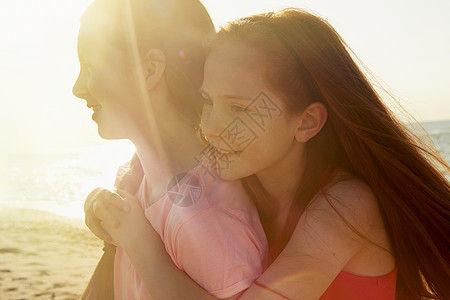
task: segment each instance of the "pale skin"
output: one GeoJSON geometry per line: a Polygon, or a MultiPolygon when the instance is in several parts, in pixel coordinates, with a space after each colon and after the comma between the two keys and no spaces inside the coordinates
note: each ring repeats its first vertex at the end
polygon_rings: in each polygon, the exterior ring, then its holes
{"type": "MultiPolygon", "coordinates": [[[[117,34],[109,32],[113,26],[108,22],[116,22],[107,15],[102,18],[96,14],[93,18],[86,17],[82,20],[78,41],[78,51],[81,68],[78,78],[73,88],[73,94],[87,102],[87,106],[94,109],[93,118],[97,124],[100,136],[107,139],[117,139],[126,138],[133,142],[140,158],[148,184],[152,186],[149,204],[158,199],[165,193],[167,185],[175,175],[190,169],[196,164],[191,158],[205,148],[193,126],[189,126],[181,113],[169,104],[174,102],[165,81],[166,57],[160,49],[152,48],[144,53],[128,53],[126,47],[122,50],[110,48],[108,37],[117,34]],[[132,60],[133,56],[139,60],[139,65],[132,60]],[[182,146],[185,151],[181,152],[175,151],[182,146]],[[151,101],[151,107],[145,105],[151,101]],[[151,173],[147,166],[152,166],[151,173]]],[[[155,277],[140,270],[146,282],[151,282],[161,287],[152,294],[155,298],[162,298],[169,288],[168,283],[175,283],[187,291],[190,286],[195,286],[195,282],[171,281],[164,271],[173,274],[181,271],[173,265],[162,244],[159,244],[160,248],[155,243],[151,248],[161,254],[156,261],[150,256],[144,256],[139,262],[162,270],[155,277]]],[[[95,234],[106,241],[121,241],[125,249],[131,249],[127,246],[131,240],[136,243],[134,235],[108,234],[107,222],[113,219],[95,218],[92,210],[98,215],[102,207],[100,199],[108,198],[112,193],[97,188],[90,195],[85,205],[86,222],[95,234]]],[[[148,241],[155,241],[159,238],[148,222],[144,222],[142,209],[137,210],[134,202],[130,201],[124,211],[128,211],[133,218],[127,222],[122,221],[120,228],[132,232],[140,232],[150,239],[142,244],[149,250],[148,241]]],[[[132,257],[141,255],[143,253],[128,251],[132,257]]],[[[174,292],[174,297],[180,298],[182,294],[174,292]]],[[[112,221],[112,226],[119,226],[118,222],[112,221]]],[[[139,266],[138,261],[134,261],[135,266],[139,266]]],[[[116,201],[121,198],[117,196],[116,201]]]]}
{"type": "MultiPolygon", "coordinates": [[[[364,183],[341,171],[326,189],[326,194],[319,193],[303,213],[288,244],[277,258],[256,281],[290,299],[318,299],[341,271],[366,276],[381,276],[392,271],[396,265],[389,239],[386,233],[376,200],[370,188],[364,183]],[[359,232],[352,230],[346,222],[359,232]]],[[[118,191],[119,197],[104,192],[103,197],[92,195],[87,199],[87,216],[95,215],[99,222],[93,227],[87,217],[86,222],[93,232],[104,239],[106,231],[114,242],[126,250],[151,294],[157,299],[159,292],[163,299],[174,299],[190,297],[194,299],[214,299],[211,295],[205,292],[186,275],[174,266],[164,249],[160,239],[144,216],[134,197],[122,191],[118,191]],[[128,233],[137,231],[142,232],[133,236],[128,233]]],[[[319,103],[313,103],[297,114],[272,122],[266,129],[267,138],[273,133],[281,142],[263,150],[255,143],[254,153],[250,146],[247,152],[253,155],[263,152],[259,160],[267,163],[262,167],[248,159],[242,168],[232,167],[223,175],[232,180],[255,173],[274,201],[271,219],[276,221],[272,223],[271,231],[275,238],[281,231],[295,191],[302,177],[306,157],[305,144],[318,133],[326,120],[327,114],[325,107],[319,103]]],[[[250,64],[258,65],[260,57],[248,48],[238,45],[231,45],[222,52],[218,51],[209,56],[205,68],[205,81],[201,90],[207,94],[211,106],[202,119],[202,127],[208,139],[214,141],[222,130],[221,126],[234,117],[228,108],[238,102],[245,106],[245,100],[224,99],[219,95],[240,93],[245,98],[249,94],[264,90],[281,105],[283,100],[267,88],[258,70],[250,64]]],[[[276,293],[255,284],[234,298],[243,299],[281,299],[276,293]]]]}

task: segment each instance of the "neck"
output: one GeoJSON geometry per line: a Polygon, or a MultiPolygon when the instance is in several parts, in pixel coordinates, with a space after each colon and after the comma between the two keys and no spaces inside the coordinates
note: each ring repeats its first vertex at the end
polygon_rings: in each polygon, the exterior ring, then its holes
{"type": "Polygon", "coordinates": [[[173,122],[154,122],[158,124],[170,124],[169,128],[162,126],[154,130],[152,135],[151,130],[141,133],[140,136],[132,140],[136,148],[140,160],[142,164],[146,180],[149,190],[151,190],[150,199],[151,204],[161,198],[167,191],[167,187],[174,176],[181,173],[187,172],[196,165],[195,159],[201,151],[204,146],[199,139],[195,129],[180,120],[173,122]]]}
{"type": "Polygon", "coordinates": [[[303,145],[298,142],[282,159],[272,166],[257,173],[256,175],[263,186],[270,196],[273,203],[273,208],[277,213],[278,215],[289,209],[301,180],[304,168],[305,156],[303,145]]]}

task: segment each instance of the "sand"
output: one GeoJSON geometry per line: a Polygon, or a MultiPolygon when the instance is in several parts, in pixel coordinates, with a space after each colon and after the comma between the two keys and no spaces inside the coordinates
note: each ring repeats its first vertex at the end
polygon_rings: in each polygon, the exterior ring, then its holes
{"type": "Polygon", "coordinates": [[[89,232],[84,224],[83,220],[66,218],[49,213],[40,211],[14,208],[0,206],[0,299],[78,299],[85,287],[102,253],[102,242],[89,232]]]}

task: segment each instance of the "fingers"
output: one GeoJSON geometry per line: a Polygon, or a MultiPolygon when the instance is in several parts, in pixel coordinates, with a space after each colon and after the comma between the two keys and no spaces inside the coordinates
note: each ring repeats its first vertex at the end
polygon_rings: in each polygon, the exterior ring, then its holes
{"type": "Polygon", "coordinates": [[[111,204],[117,205],[122,210],[126,212],[127,208],[123,206],[126,206],[122,202],[123,202],[119,195],[107,189],[99,187],[95,189],[87,196],[84,207],[85,213],[85,220],[86,224],[91,231],[97,236],[103,239],[109,237],[110,238],[106,231],[102,228],[100,222],[103,221],[111,226],[111,227],[116,228],[120,226],[119,220],[110,213],[108,209],[111,204]]]}
{"type": "Polygon", "coordinates": [[[104,189],[99,187],[92,190],[87,196],[84,205],[84,210],[86,214],[92,207],[92,204],[94,200],[98,198],[98,194],[104,189]]]}
{"type": "Polygon", "coordinates": [[[105,231],[101,225],[101,224],[100,220],[95,217],[91,217],[87,216],[86,215],[85,222],[87,226],[91,231],[91,232],[99,238],[107,242],[111,243],[112,239],[110,235],[105,231]]]}
{"type": "Polygon", "coordinates": [[[92,201],[94,202],[98,202],[100,201],[104,202],[105,206],[108,206],[113,205],[118,208],[123,212],[127,213],[130,212],[130,208],[128,204],[124,201],[122,197],[116,193],[110,190],[102,188],[96,188],[92,193],[95,191],[97,192],[92,195],[96,198],[92,201]]]}
{"type": "Polygon", "coordinates": [[[109,198],[108,196],[107,200],[109,204],[114,206],[122,211],[122,212],[129,213],[131,209],[130,208],[130,207],[119,194],[115,193],[110,191],[109,198]]]}
{"type": "Polygon", "coordinates": [[[118,220],[109,212],[109,205],[110,205],[108,201],[104,201],[96,200],[93,203],[93,210],[94,216],[103,222],[114,228],[118,228],[120,224],[118,220]]]}
{"type": "Polygon", "coordinates": [[[123,198],[134,198],[134,195],[131,194],[125,190],[119,189],[117,189],[117,194],[121,196],[123,198]]]}
{"type": "Polygon", "coordinates": [[[140,203],[138,199],[133,195],[128,192],[128,191],[120,189],[117,189],[117,194],[122,198],[124,203],[126,203],[128,207],[126,207],[127,211],[127,212],[131,212],[132,208],[136,206],[136,207],[140,207],[140,203]]]}
{"type": "MultiPolygon", "coordinates": [[[[104,188],[97,188],[87,195],[84,206],[85,214],[85,222],[88,228],[98,237],[110,243],[112,239],[107,230],[111,228],[117,228],[121,225],[118,217],[120,212],[129,213],[132,209],[121,196],[114,192],[104,188]]],[[[131,196],[128,192],[126,194],[131,196]]]]}
{"type": "Polygon", "coordinates": [[[99,238],[107,242],[111,242],[112,240],[111,236],[102,228],[100,224],[100,220],[95,216],[94,209],[94,203],[100,200],[99,195],[102,192],[103,188],[97,188],[89,193],[85,201],[84,207],[85,215],[85,223],[87,227],[91,230],[91,232],[99,238]]]}

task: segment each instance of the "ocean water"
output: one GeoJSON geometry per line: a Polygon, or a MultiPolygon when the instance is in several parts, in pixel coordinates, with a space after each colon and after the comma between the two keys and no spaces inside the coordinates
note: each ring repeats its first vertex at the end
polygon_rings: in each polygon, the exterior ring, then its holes
{"type": "Polygon", "coordinates": [[[112,188],[117,168],[130,159],[134,151],[133,145],[126,143],[111,143],[98,146],[62,150],[51,154],[31,153],[0,154],[0,205],[43,210],[74,218],[84,218],[83,205],[87,194],[96,187],[112,188]]]}
{"type": "MultiPolygon", "coordinates": [[[[106,143],[105,145],[91,147],[72,149],[50,154],[28,153],[0,154],[0,205],[38,209],[48,211],[70,217],[79,218],[84,218],[83,209],[83,203],[88,193],[96,187],[101,186],[111,188],[113,184],[117,167],[128,160],[134,151],[131,144],[106,143]]],[[[446,121],[428,122],[421,124],[427,132],[446,162],[450,162],[450,120],[446,121]]]]}
{"type": "Polygon", "coordinates": [[[435,145],[437,149],[444,159],[450,164],[450,120],[445,121],[427,122],[421,124],[431,138],[435,145]]]}

